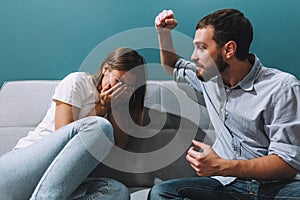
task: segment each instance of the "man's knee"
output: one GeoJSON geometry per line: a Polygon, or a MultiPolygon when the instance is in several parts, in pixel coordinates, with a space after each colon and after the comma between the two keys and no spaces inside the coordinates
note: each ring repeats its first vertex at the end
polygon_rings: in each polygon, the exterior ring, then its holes
{"type": "Polygon", "coordinates": [[[160,182],[162,183],[155,184],[151,189],[148,194],[148,200],[151,200],[160,199],[160,198],[166,191],[166,182],[160,182]]]}

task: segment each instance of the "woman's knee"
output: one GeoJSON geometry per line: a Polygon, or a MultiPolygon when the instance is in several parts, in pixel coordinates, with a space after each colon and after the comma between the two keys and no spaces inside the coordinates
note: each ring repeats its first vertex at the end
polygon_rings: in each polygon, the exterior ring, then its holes
{"type": "Polygon", "coordinates": [[[106,119],[102,117],[94,116],[89,117],[85,118],[84,124],[85,128],[85,133],[87,129],[89,133],[93,134],[93,138],[98,139],[96,138],[103,139],[102,136],[106,136],[106,138],[112,143],[114,143],[114,138],[113,129],[111,123],[106,119]]]}
{"type": "Polygon", "coordinates": [[[116,199],[118,199],[117,197],[121,197],[125,200],[130,199],[130,193],[127,187],[122,183],[113,179],[107,179],[107,180],[109,184],[109,188],[112,193],[112,195],[115,195],[116,197],[116,199]]]}
{"type": "Polygon", "coordinates": [[[109,121],[104,118],[98,117],[92,116],[94,117],[88,117],[84,119],[80,125],[78,135],[76,138],[79,138],[80,142],[89,153],[95,158],[100,161],[102,161],[108,154],[113,147],[114,145],[114,137],[113,130],[112,126],[109,121]]]}
{"type": "Polygon", "coordinates": [[[114,137],[112,125],[108,120],[102,117],[96,117],[98,116],[94,117],[94,120],[96,120],[96,124],[97,124],[99,129],[103,131],[103,132],[108,138],[111,142],[114,142],[114,137]]]}
{"type": "Polygon", "coordinates": [[[81,188],[79,188],[79,193],[81,189],[82,190],[89,191],[85,194],[88,196],[93,196],[95,200],[96,199],[102,199],[123,200],[129,200],[130,198],[130,194],[128,189],[125,185],[120,182],[113,179],[107,178],[97,178],[93,179],[87,179],[81,186],[81,188]]]}
{"type": "Polygon", "coordinates": [[[86,178],[84,182],[80,184],[80,185],[76,190],[70,197],[69,199],[78,199],[78,197],[82,197],[79,199],[93,199],[97,200],[97,199],[101,200],[101,199],[122,200],[128,200],[130,199],[130,195],[128,190],[126,186],[119,182],[109,178],[86,178]]]}

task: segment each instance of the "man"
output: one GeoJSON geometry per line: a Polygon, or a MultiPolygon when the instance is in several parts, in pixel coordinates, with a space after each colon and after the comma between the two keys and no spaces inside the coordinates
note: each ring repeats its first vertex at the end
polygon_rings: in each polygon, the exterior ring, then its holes
{"type": "Polygon", "coordinates": [[[191,58],[195,64],[179,58],[172,44],[171,31],[177,24],[172,10],[164,10],[155,18],[155,25],[159,36],[161,60],[166,72],[173,74],[176,81],[188,83],[197,90],[202,92],[217,136],[216,140],[212,147],[198,141],[192,142],[200,151],[194,147],[190,148],[186,156],[187,161],[196,172],[198,177],[176,179],[163,182],[154,186],[149,194],[148,199],[231,199],[300,199],[300,183],[298,175],[300,168],[300,83],[291,75],[278,70],[264,67],[255,55],[248,52],[253,36],[253,31],[251,23],[240,11],[233,9],[223,9],[215,12],[201,19],[197,25],[193,43],[195,48],[191,58]]]}

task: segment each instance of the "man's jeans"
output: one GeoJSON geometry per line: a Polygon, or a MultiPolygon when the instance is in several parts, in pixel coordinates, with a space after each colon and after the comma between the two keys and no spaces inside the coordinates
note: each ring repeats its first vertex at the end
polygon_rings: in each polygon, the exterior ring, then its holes
{"type": "Polygon", "coordinates": [[[232,183],[226,186],[224,186],[218,181],[214,179],[206,177],[190,177],[192,178],[172,179],[174,180],[165,181],[154,186],[151,190],[148,197],[149,200],[163,200],[167,199],[180,200],[239,200],[269,200],[280,199],[295,200],[300,199],[300,181],[296,180],[292,181],[286,181],[267,183],[262,183],[258,181],[250,180],[243,180],[237,179],[232,183]]]}
{"type": "Polygon", "coordinates": [[[76,121],[52,133],[47,137],[25,148],[14,150],[5,154],[0,157],[0,198],[4,200],[15,200],[30,199],[34,200],[41,199],[58,199],[60,200],[67,199],[129,199],[129,193],[127,188],[122,184],[114,180],[103,178],[86,180],[86,176],[96,167],[109,152],[114,143],[113,130],[110,122],[103,118],[97,117],[88,117],[83,119],[76,121]]]}

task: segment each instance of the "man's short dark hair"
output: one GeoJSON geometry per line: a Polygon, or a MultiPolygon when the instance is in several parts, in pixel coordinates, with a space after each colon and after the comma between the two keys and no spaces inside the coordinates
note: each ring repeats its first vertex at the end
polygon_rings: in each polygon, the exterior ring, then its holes
{"type": "Polygon", "coordinates": [[[232,40],[237,43],[237,50],[235,55],[237,59],[242,60],[247,59],[251,42],[253,38],[253,28],[249,20],[245,17],[243,13],[238,10],[234,9],[222,9],[210,14],[206,16],[197,23],[196,29],[206,28],[208,26],[212,26],[214,29],[214,34],[213,38],[219,47],[224,46],[228,41],[232,40]]]}

